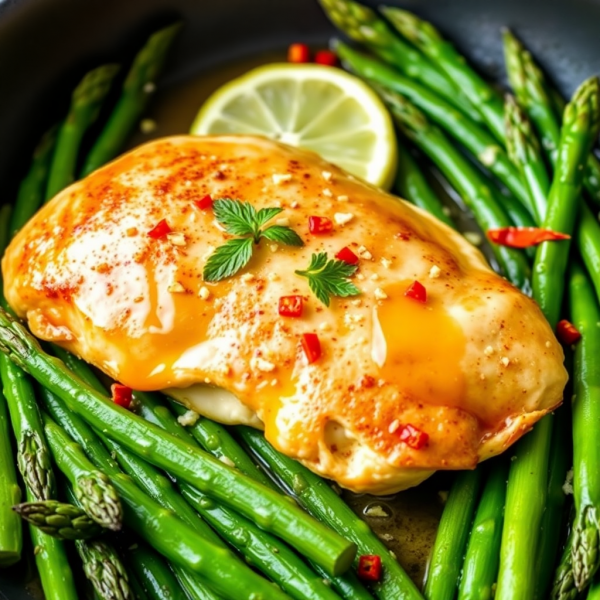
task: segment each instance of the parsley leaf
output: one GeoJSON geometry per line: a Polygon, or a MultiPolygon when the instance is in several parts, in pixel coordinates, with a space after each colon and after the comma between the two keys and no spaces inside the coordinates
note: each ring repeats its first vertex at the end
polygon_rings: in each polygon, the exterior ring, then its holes
{"type": "Polygon", "coordinates": [[[213,210],[215,218],[228,234],[240,237],[228,241],[223,245],[217,248],[205,264],[203,275],[205,281],[214,282],[233,276],[249,262],[255,247],[263,237],[269,240],[292,246],[303,246],[303,242],[299,235],[289,227],[278,225],[263,228],[269,221],[282,212],[283,208],[275,207],[263,208],[257,211],[250,203],[235,199],[227,198],[220,198],[213,201],[213,210]]]}
{"type": "Polygon", "coordinates": [[[245,266],[250,260],[252,256],[254,242],[253,238],[236,238],[228,241],[223,245],[219,247],[210,256],[204,268],[203,275],[205,281],[210,282],[215,282],[229,277],[233,275],[245,266]]]}
{"type": "Polygon", "coordinates": [[[288,227],[275,225],[262,230],[262,237],[273,241],[282,243],[286,245],[295,246],[299,247],[304,245],[303,241],[297,233],[288,227]]]}
{"type": "Polygon", "coordinates": [[[347,278],[351,276],[358,270],[358,265],[352,265],[343,261],[334,259],[328,260],[326,251],[321,253],[313,254],[307,270],[296,270],[295,273],[308,279],[309,286],[311,290],[321,302],[327,306],[330,306],[330,296],[346,297],[351,296],[358,295],[362,292],[351,282],[347,278]]]}

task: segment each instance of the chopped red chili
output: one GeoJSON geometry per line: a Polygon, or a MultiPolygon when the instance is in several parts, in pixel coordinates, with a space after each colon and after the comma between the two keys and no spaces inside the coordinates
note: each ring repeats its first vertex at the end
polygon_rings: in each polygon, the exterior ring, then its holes
{"type": "Polygon", "coordinates": [[[302,315],[303,307],[303,298],[299,295],[291,295],[289,296],[283,296],[279,298],[278,309],[279,315],[286,317],[299,317],[302,315]]]}
{"type": "Polygon", "coordinates": [[[367,582],[376,582],[381,579],[382,571],[382,566],[381,557],[378,555],[360,555],[358,562],[357,574],[360,579],[367,582]]]}
{"type": "Polygon", "coordinates": [[[292,63],[306,63],[310,61],[310,51],[307,45],[299,43],[295,43],[290,45],[288,49],[288,61],[292,63]]]}
{"type": "Polygon", "coordinates": [[[306,333],[302,335],[301,340],[302,346],[309,363],[313,363],[319,359],[321,355],[321,348],[319,339],[317,334],[313,333],[306,333]]]}
{"type": "Polygon", "coordinates": [[[335,66],[339,63],[336,54],[328,50],[321,50],[316,53],[315,58],[315,63],[326,66],[335,66]]]}
{"type": "Polygon", "coordinates": [[[210,195],[206,195],[199,200],[195,200],[194,203],[198,208],[202,210],[206,210],[212,208],[213,204],[213,201],[211,196],[210,195]]]}
{"type": "Polygon", "coordinates": [[[560,232],[556,232],[551,230],[533,227],[506,227],[504,228],[488,230],[487,235],[491,242],[499,245],[522,249],[537,245],[546,241],[557,241],[570,239],[571,236],[560,232]]]}
{"type": "Polygon", "coordinates": [[[310,233],[315,234],[319,234],[328,233],[333,230],[333,222],[329,218],[325,217],[313,216],[309,216],[309,229],[310,233]]]}
{"type": "Polygon", "coordinates": [[[132,400],[132,389],[126,386],[116,383],[111,385],[111,389],[112,399],[114,403],[126,409],[130,407],[132,400]]]}
{"type": "Polygon", "coordinates": [[[427,298],[427,294],[426,289],[420,282],[414,281],[407,289],[404,295],[407,297],[417,301],[421,303],[426,303],[427,298]]]}
{"type": "Polygon", "coordinates": [[[580,340],[582,336],[578,329],[570,322],[567,320],[562,320],[557,324],[556,333],[558,338],[562,343],[566,345],[570,345],[574,344],[580,340]]]}
{"type": "Polygon", "coordinates": [[[343,247],[334,257],[339,260],[347,263],[352,265],[356,265],[359,261],[358,256],[348,247],[343,247]]]}
{"type": "Polygon", "coordinates": [[[172,233],[172,230],[165,219],[160,220],[156,226],[147,233],[148,236],[154,239],[160,239],[166,237],[170,233],[172,233]]]}
{"type": "Polygon", "coordinates": [[[422,449],[424,446],[428,445],[429,435],[411,424],[407,424],[400,428],[399,439],[410,447],[416,450],[422,449]]]}

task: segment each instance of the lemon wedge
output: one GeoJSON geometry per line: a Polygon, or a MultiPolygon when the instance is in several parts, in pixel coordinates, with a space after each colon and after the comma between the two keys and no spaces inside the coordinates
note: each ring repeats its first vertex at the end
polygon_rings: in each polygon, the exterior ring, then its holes
{"type": "Polygon", "coordinates": [[[251,134],[260,135],[291,145],[309,149],[352,174],[387,190],[391,186],[396,168],[397,150],[393,124],[385,107],[376,94],[361,80],[339,69],[321,65],[277,63],[257,68],[223,86],[213,93],[201,108],[191,128],[191,134],[251,134]]]}

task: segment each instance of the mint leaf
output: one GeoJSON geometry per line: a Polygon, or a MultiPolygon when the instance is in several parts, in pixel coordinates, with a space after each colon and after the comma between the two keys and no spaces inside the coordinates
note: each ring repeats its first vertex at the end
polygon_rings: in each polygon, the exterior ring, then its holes
{"type": "Polygon", "coordinates": [[[313,254],[307,270],[296,270],[295,273],[308,279],[309,286],[311,290],[320,301],[327,306],[330,306],[330,296],[345,297],[359,295],[361,292],[352,282],[348,281],[348,277],[352,276],[359,267],[336,259],[332,259],[328,260],[327,254],[323,252],[321,253],[313,254]]]}
{"type": "Polygon", "coordinates": [[[203,272],[203,277],[206,282],[216,282],[227,278],[235,274],[249,262],[252,256],[254,242],[253,238],[238,238],[227,241],[224,245],[217,248],[209,258],[206,263],[203,272]]]}
{"type": "Polygon", "coordinates": [[[286,245],[300,247],[304,245],[304,242],[296,232],[290,228],[285,226],[274,225],[263,230],[260,235],[269,240],[282,243],[286,245]]]}
{"type": "Polygon", "coordinates": [[[249,203],[228,198],[216,199],[213,203],[213,210],[215,217],[228,233],[239,236],[250,235],[255,235],[256,231],[255,226],[257,213],[253,206],[249,203]]]}
{"type": "Polygon", "coordinates": [[[256,214],[255,221],[256,227],[259,228],[265,225],[269,221],[283,211],[283,209],[279,207],[273,207],[269,208],[263,208],[259,210],[256,214]]]}

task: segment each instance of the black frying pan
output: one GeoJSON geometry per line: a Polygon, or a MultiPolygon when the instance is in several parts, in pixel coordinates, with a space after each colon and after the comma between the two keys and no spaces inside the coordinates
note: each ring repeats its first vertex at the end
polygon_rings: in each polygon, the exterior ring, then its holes
{"type": "MultiPolygon", "coordinates": [[[[289,43],[298,41],[323,45],[334,32],[314,0],[0,0],[0,203],[10,200],[27,165],[31,151],[41,132],[62,115],[71,89],[87,68],[106,61],[127,59],[156,26],[175,16],[183,17],[186,27],[161,85],[166,90],[224,64],[268,51],[282,51],[289,43]]],[[[504,75],[499,29],[508,25],[517,32],[565,94],[570,94],[583,79],[600,71],[600,0],[386,0],[386,4],[401,5],[432,21],[487,75],[502,82],[504,75]]],[[[0,600],[39,599],[35,584],[25,585],[31,579],[30,566],[25,565],[0,572],[0,600]]],[[[364,0],[373,7],[380,2],[364,0]]]]}

